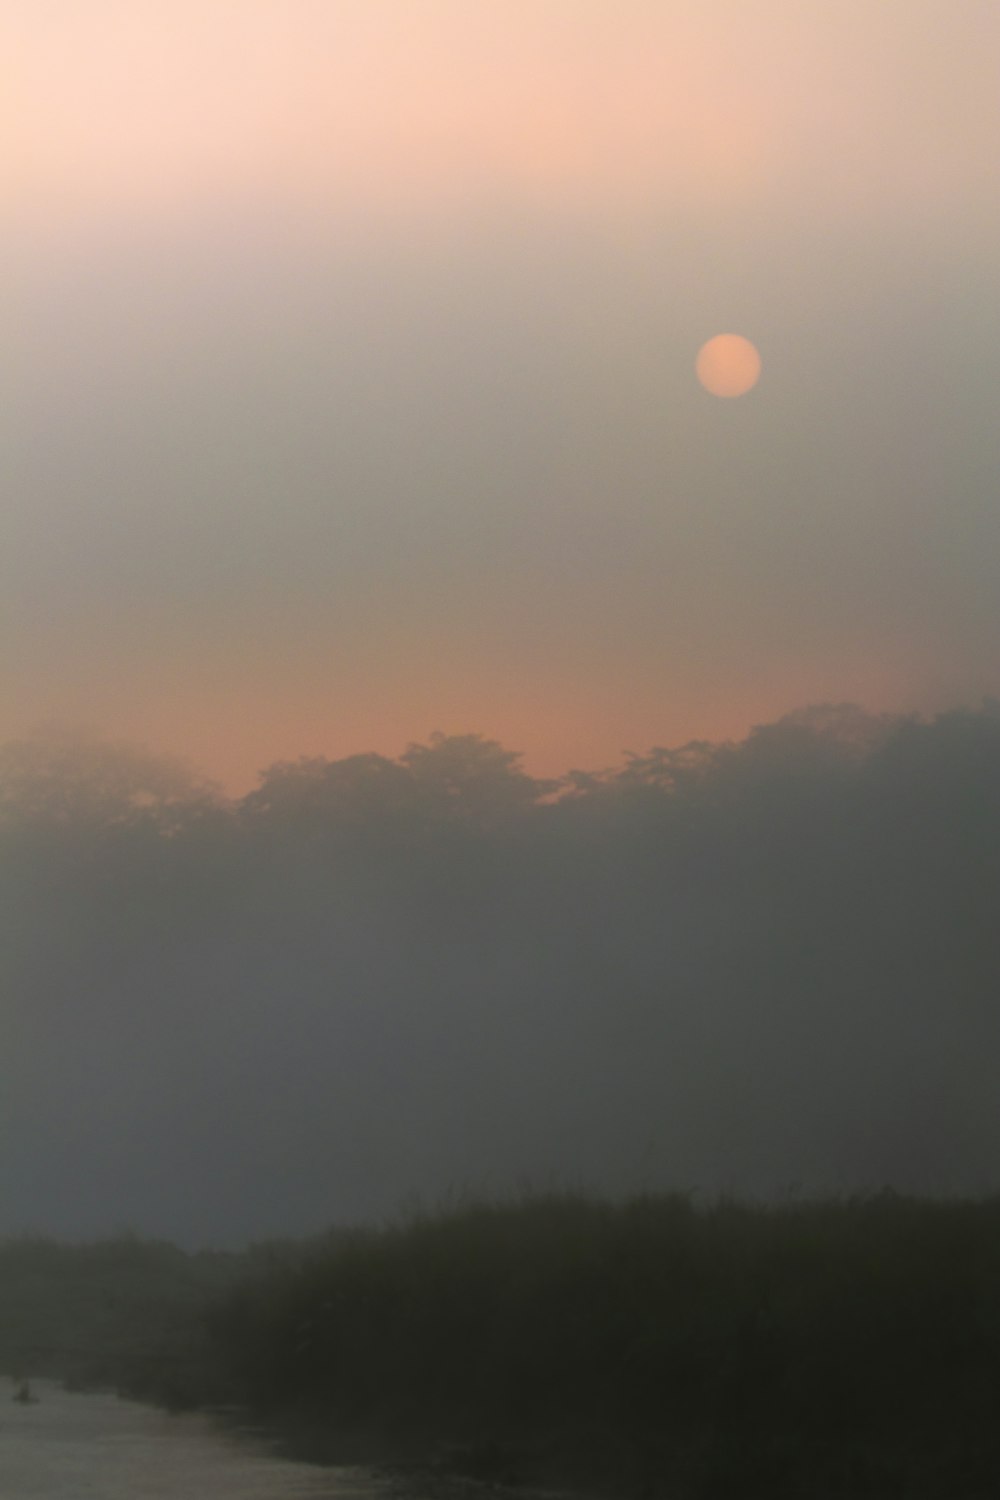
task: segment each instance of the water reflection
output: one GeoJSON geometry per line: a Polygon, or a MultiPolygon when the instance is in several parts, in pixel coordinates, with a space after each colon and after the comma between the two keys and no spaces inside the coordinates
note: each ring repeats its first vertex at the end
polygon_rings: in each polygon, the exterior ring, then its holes
{"type": "Polygon", "coordinates": [[[384,1500],[389,1487],[372,1474],[356,1469],[324,1469],[279,1459],[256,1437],[224,1431],[201,1415],[172,1415],[106,1394],[74,1395],[50,1383],[32,1384],[37,1403],[9,1401],[0,1406],[0,1495],[21,1500],[384,1500]]]}

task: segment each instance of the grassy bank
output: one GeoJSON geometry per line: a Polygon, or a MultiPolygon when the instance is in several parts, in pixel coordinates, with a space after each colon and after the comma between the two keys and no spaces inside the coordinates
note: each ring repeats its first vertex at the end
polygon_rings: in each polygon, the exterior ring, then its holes
{"type": "Polygon", "coordinates": [[[617,1205],[558,1195],[507,1205],[474,1205],[332,1240],[303,1258],[244,1285],[216,1308],[211,1335],[232,1391],[261,1414],[307,1436],[325,1456],[393,1449],[501,1480],[552,1478],[664,1495],[969,1496],[996,1494],[1000,1480],[1000,1201],[931,1203],[884,1195],[864,1200],[762,1208],[727,1204],[697,1208],[685,1197],[662,1196],[617,1205]]]}

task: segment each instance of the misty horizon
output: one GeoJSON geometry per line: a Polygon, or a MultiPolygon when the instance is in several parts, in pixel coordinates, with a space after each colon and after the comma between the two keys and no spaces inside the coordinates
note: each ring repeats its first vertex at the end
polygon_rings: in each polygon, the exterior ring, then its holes
{"type": "MultiPolygon", "coordinates": [[[[677,755],[697,747],[702,753],[736,747],[768,728],[768,723],[813,723],[854,720],[882,726],[883,732],[905,723],[925,723],[947,713],[968,712],[970,705],[943,695],[930,707],[913,705],[873,708],[854,701],[807,700],[778,714],[773,721],[753,722],[726,734],[696,733],[670,744],[657,740],[641,748],[622,745],[617,755],[595,764],[570,755],[557,764],[540,764],[529,748],[510,746],[473,725],[446,731],[438,727],[404,739],[396,749],[364,743],[338,754],[322,748],[281,754],[258,767],[249,781],[245,776],[232,781],[210,773],[209,767],[196,756],[160,751],[156,745],[107,734],[97,723],[55,718],[38,721],[0,745],[0,755],[16,746],[33,747],[37,755],[46,745],[55,756],[74,747],[115,748],[139,762],[158,763],[165,773],[170,766],[180,785],[187,782],[223,802],[240,802],[260,787],[261,782],[275,769],[306,764],[316,766],[368,759],[404,763],[408,752],[440,742],[491,744],[515,761],[520,771],[555,797],[591,778],[610,778],[652,757],[677,755]]],[[[988,714],[998,697],[987,690],[977,707],[988,714]]]]}
{"type": "Polygon", "coordinates": [[[1000,828],[1000,713],[996,701],[926,720],[831,704],[791,713],[736,742],[654,749],[607,773],[569,776],[560,788],[523,772],[517,754],[476,734],[415,741],[397,761],[373,754],[277,763],[243,799],[223,799],[175,762],[119,745],[52,737],[0,746],[0,846],[4,876],[5,1089],[0,1233],[41,1232],[79,1238],[128,1228],[188,1244],[237,1244],[388,1216],[407,1204],[469,1192],[501,1197],[528,1183],[618,1194],[674,1188],[757,1196],[868,1191],[985,1192],[1000,1188],[992,1067],[997,1031],[992,998],[1000,971],[994,908],[1000,828]]]}
{"type": "Polygon", "coordinates": [[[125,1224],[192,1242],[231,1242],[386,1214],[410,1195],[551,1181],[619,1191],[647,1184],[770,1194],[793,1182],[833,1192],[887,1182],[937,1192],[993,1187],[999,1142],[988,1065],[996,1047],[997,693],[1000,680],[1000,301],[997,297],[1000,12],[994,2],[729,0],[171,0],[171,4],[0,0],[10,146],[0,258],[12,310],[6,347],[0,690],[1,1227],[87,1234],[125,1224]],[[704,351],[749,360],[735,383],[704,351]]]}

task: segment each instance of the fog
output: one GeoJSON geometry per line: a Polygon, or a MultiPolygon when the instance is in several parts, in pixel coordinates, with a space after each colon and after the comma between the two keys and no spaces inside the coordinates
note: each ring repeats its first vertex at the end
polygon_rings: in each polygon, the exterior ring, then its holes
{"type": "Polygon", "coordinates": [[[401,751],[410,737],[472,729],[519,747],[538,774],[617,761],[625,747],[740,735],[800,702],[849,700],[931,713],[994,691],[999,638],[1000,309],[997,304],[1000,14],[992,0],[753,0],[197,0],[0,0],[10,151],[0,263],[7,291],[0,529],[0,741],[57,718],[189,757],[239,792],[279,757],[401,751]],[[725,330],[753,340],[764,364],[760,384],[741,402],[710,399],[693,374],[698,347],[725,330]]]}
{"type": "Polygon", "coordinates": [[[991,699],[1000,643],[998,74],[1000,11],[992,0],[754,0],[149,0],[0,0],[0,50],[6,61],[3,274],[7,292],[0,528],[0,1231],[87,1235],[125,1229],[221,1246],[387,1215],[416,1200],[554,1186],[775,1195],[884,1186],[953,1194],[999,1186],[994,1088],[999,719],[991,699]],[[759,349],[761,380],[739,400],[717,400],[695,378],[699,348],[728,331],[759,349]]]}
{"type": "Polygon", "coordinates": [[[0,1230],[89,1235],[130,1228],[195,1244],[232,1244],[388,1215],[413,1202],[558,1185],[621,1192],[668,1186],[765,1196],[884,1187],[949,1194],[1000,1187],[995,1071],[1000,953],[994,901],[1000,867],[1000,712],[992,702],[928,719],[871,715],[847,705],[799,710],[735,742],[653,750],[612,770],[542,782],[525,775],[517,755],[478,735],[433,737],[394,760],[372,754],[275,764],[245,798],[231,801],[178,762],[55,729],[0,749],[3,1017],[0,1105],[0,1230]]]}

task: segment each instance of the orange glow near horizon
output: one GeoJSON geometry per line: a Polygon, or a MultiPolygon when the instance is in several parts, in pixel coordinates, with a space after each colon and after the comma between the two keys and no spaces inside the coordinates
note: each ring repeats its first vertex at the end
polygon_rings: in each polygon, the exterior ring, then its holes
{"type": "Polygon", "coordinates": [[[124,739],[186,760],[233,795],[242,795],[255,785],[261,772],[276,762],[315,757],[336,760],[371,751],[395,759],[411,742],[426,742],[433,733],[484,735],[521,754],[526,771],[540,777],[560,777],[572,770],[599,771],[623,765],[627,752],[642,754],[657,746],[743,738],[755,724],[770,722],[809,702],[854,700],[878,708],[906,706],[889,664],[866,663],[865,670],[848,675],[829,666],[822,685],[813,667],[789,658],[748,678],[734,662],[730,680],[684,680],[684,673],[637,667],[631,679],[591,672],[584,661],[528,680],[515,673],[487,679],[469,669],[438,670],[424,679],[403,670],[391,686],[353,684],[324,693],[303,683],[234,684],[222,696],[207,684],[178,683],[174,694],[152,693],[143,704],[131,697],[93,725],[109,739],[124,739]]]}

